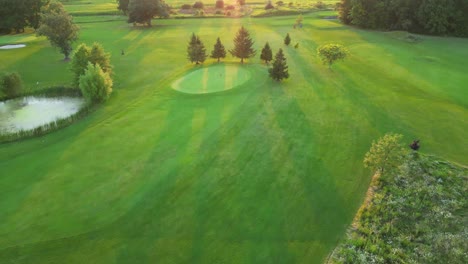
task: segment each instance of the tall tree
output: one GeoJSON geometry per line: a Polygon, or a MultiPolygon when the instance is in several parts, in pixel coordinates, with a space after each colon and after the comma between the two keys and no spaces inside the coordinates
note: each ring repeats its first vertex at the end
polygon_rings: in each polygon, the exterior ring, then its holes
{"type": "Polygon", "coordinates": [[[151,27],[151,21],[155,16],[162,17],[167,17],[169,16],[167,4],[161,0],[129,0],[128,7],[128,23],[133,23],[146,24],[151,27]]]}
{"type": "Polygon", "coordinates": [[[273,67],[269,69],[269,73],[270,77],[276,81],[282,81],[280,80],[289,78],[288,68],[286,59],[281,48],[280,48],[278,52],[275,56],[275,60],[273,63],[273,67]]]}
{"type": "Polygon", "coordinates": [[[224,46],[221,42],[219,37],[218,37],[213,49],[213,50],[211,54],[211,58],[213,58],[217,59],[218,63],[220,60],[220,58],[225,58],[226,56],[226,51],[224,46]]]}
{"type": "Polygon", "coordinates": [[[265,61],[266,64],[268,64],[268,62],[272,60],[272,51],[270,47],[268,42],[266,42],[266,43],[263,49],[262,48],[260,59],[264,61],[265,61]]]}
{"type": "Polygon", "coordinates": [[[243,63],[244,59],[246,59],[255,56],[256,52],[252,47],[254,43],[250,36],[250,33],[242,26],[237,33],[234,39],[234,49],[233,49],[229,51],[233,56],[241,59],[241,63],[243,63]]]}
{"type": "Polygon", "coordinates": [[[47,6],[44,10],[41,16],[41,25],[36,32],[38,36],[46,36],[49,40],[52,46],[59,48],[61,52],[65,56],[65,60],[69,60],[69,56],[72,50],[72,43],[78,39],[78,34],[79,28],[73,22],[73,18],[64,10],[63,5],[59,2],[54,1],[47,6]]]}
{"type": "Polygon", "coordinates": [[[117,8],[117,9],[121,11],[122,11],[126,16],[128,12],[129,0],[116,0],[118,5],[117,8]]]}
{"type": "Polygon", "coordinates": [[[199,37],[192,33],[192,34],[187,50],[188,55],[188,59],[193,63],[194,62],[197,64],[203,63],[205,60],[207,56],[206,54],[206,50],[203,43],[202,42],[199,37]]]}
{"type": "Polygon", "coordinates": [[[87,67],[88,63],[90,63],[94,65],[98,64],[101,68],[103,72],[108,73],[111,77],[112,71],[112,66],[110,62],[110,54],[106,52],[103,48],[101,44],[95,42],[90,48],[85,44],[80,44],[77,48],[72,60],[71,69],[74,74],[73,84],[78,87],[79,83],[79,79],[84,73],[87,67]]]}
{"type": "Polygon", "coordinates": [[[24,28],[28,26],[32,27],[35,29],[39,28],[40,15],[42,7],[48,4],[49,0],[0,0],[0,32],[7,33],[14,29],[18,33],[24,31],[24,28]]]}
{"type": "Polygon", "coordinates": [[[84,97],[88,102],[93,104],[102,102],[108,99],[112,91],[112,87],[113,83],[111,78],[108,73],[104,72],[101,68],[99,64],[93,65],[92,63],[88,62],[87,66],[84,73],[79,80],[79,87],[84,97]]]}
{"type": "Polygon", "coordinates": [[[287,33],[286,38],[285,36],[284,43],[285,45],[289,45],[291,41],[291,39],[289,33],[287,33]]]}

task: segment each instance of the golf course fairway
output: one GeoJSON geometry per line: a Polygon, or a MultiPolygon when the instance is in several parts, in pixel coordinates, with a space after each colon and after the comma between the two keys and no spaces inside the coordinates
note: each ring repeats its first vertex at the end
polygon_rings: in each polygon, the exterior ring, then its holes
{"type": "MultiPolygon", "coordinates": [[[[402,133],[408,143],[420,138],[422,152],[436,155],[460,164],[468,164],[468,101],[466,65],[468,39],[421,36],[419,43],[409,43],[388,32],[367,31],[345,26],[334,20],[321,18],[334,12],[304,14],[303,28],[292,29],[297,16],[262,18],[154,19],[152,27],[133,27],[124,16],[78,16],[74,19],[81,28],[78,44],[98,41],[111,56],[114,84],[112,97],[89,115],[65,128],[40,137],[0,144],[0,263],[295,263],[321,263],[343,237],[364,197],[373,173],[364,169],[362,161],[372,142],[388,132],[402,133]],[[200,66],[187,61],[187,45],[193,32],[198,35],[209,53],[219,36],[227,51],[232,49],[234,35],[242,25],[251,33],[257,55],[241,64],[240,60],[229,55],[219,63],[214,59],[208,59],[200,66]],[[275,54],[282,47],[287,60],[290,78],[281,82],[272,81],[268,74],[268,66],[258,57],[267,40],[275,54]],[[317,47],[326,43],[340,43],[349,49],[350,57],[327,68],[317,56],[317,47]],[[288,32],[291,37],[291,46],[285,46],[283,40],[288,32]]],[[[0,44],[26,44],[22,49],[0,50],[0,71],[18,71],[29,90],[71,84],[72,74],[62,55],[44,38],[29,34],[0,36],[0,44]]]]}

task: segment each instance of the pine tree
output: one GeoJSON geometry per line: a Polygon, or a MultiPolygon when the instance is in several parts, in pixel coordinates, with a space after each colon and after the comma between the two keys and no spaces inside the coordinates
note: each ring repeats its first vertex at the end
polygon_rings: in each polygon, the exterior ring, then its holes
{"type": "Polygon", "coordinates": [[[235,38],[234,39],[234,49],[233,49],[229,51],[233,56],[241,59],[241,63],[243,63],[243,60],[250,57],[255,56],[256,52],[252,47],[254,43],[250,36],[249,32],[242,26],[239,30],[235,38]]]}
{"type": "Polygon", "coordinates": [[[194,62],[197,64],[202,63],[204,62],[207,56],[206,54],[206,50],[203,43],[202,42],[199,37],[192,33],[192,34],[187,50],[188,55],[188,59],[193,63],[194,62]]]}
{"type": "Polygon", "coordinates": [[[291,39],[289,33],[287,33],[286,38],[285,36],[284,43],[285,45],[289,45],[291,41],[291,39]]]}
{"type": "Polygon", "coordinates": [[[272,60],[272,51],[270,47],[268,42],[267,41],[264,47],[261,52],[261,57],[260,55],[261,60],[264,60],[267,65],[268,63],[268,62],[272,60]]]}
{"type": "Polygon", "coordinates": [[[273,63],[273,67],[269,70],[269,74],[271,78],[277,81],[281,81],[283,79],[287,79],[289,76],[287,63],[282,50],[281,47],[278,52],[275,56],[275,60],[273,63]]]}
{"type": "Polygon", "coordinates": [[[219,36],[217,39],[216,45],[215,43],[214,48],[211,54],[211,58],[213,58],[217,59],[218,63],[220,60],[220,58],[225,58],[226,56],[226,52],[224,47],[220,40],[219,36]]]}

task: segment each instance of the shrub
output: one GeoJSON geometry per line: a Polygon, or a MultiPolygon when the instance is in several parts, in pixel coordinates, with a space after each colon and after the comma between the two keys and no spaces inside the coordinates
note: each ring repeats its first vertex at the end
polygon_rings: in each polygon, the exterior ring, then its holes
{"type": "Polygon", "coordinates": [[[224,8],[224,1],[222,0],[217,0],[215,6],[216,8],[220,9],[224,8]]]}
{"type": "Polygon", "coordinates": [[[227,16],[231,16],[231,12],[230,11],[226,12],[225,16],[226,15],[227,16]]]}
{"type": "Polygon", "coordinates": [[[21,92],[23,85],[21,77],[18,73],[14,72],[10,73],[5,73],[2,77],[1,75],[0,84],[0,89],[5,96],[10,98],[13,97],[17,96],[21,92]]]}
{"type": "Polygon", "coordinates": [[[284,2],[282,1],[277,1],[276,4],[278,6],[283,6],[284,4],[284,2]]]}
{"type": "Polygon", "coordinates": [[[181,7],[181,9],[188,10],[192,8],[193,7],[189,4],[183,4],[181,7]]]}
{"type": "Polygon", "coordinates": [[[221,15],[224,13],[222,11],[218,10],[214,13],[217,15],[221,15]]]}
{"type": "Polygon", "coordinates": [[[193,8],[196,9],[202,9],[204,8],[204,4],[200,1],[198,1],[194,3],[193,8]]]}
{"type": "Polygon", "coordinates": [[[291,7],[295,6],[294,5],[294,3],[293,2],[289,2],[288,6],[291,7]]]}
{"type": "Polygon", "coordinates": [[[225,9],[228,10],[234,10],[235,8],[236,7],[232,5],[228,5],[228,7],[227,5],[225,9]]]}
{"type": "Polygon", "coordinates": [[[108,99],[112,91],[112,80],[109,75],[109,74],[104,72],[99,64],[94,65],[90,62],[89,62],[85,72],[79,79],[79,87],[82,93],[84,98],[91,104],[98,103],[102,102],[108,99]]]}

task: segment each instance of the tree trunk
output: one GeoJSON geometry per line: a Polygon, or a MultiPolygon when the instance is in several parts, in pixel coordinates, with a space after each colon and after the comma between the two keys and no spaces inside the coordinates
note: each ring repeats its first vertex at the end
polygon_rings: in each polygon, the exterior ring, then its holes
{"type": "Polygon", "coordinates": [[[220,60],[220,59],[219,56],[217,61],[219,64],[220,60]]]}
{"type": "Polygon", "coordinates": [[[243,59],[245,58],[241,58],[241,64],[243,64],[243,59]]]}

